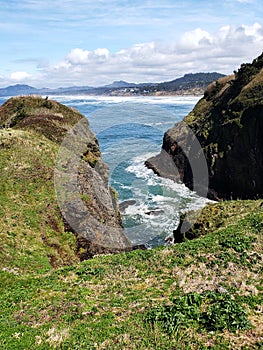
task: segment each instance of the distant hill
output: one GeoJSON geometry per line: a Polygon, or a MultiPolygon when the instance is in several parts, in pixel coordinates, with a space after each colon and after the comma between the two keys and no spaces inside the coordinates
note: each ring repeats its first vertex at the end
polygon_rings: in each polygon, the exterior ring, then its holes
{"type": "Polygon", "coordinates": [[[184,90],[196,88],[204,88],[210,84],[212,82],[217,80],[222,77],[224,77],[224,75],[219,73],[214,72],[212,73],[194,73],[186,74],[182,77],[168,82],[164,82],[157,85],[157,89],[158,91],[162,90],[167,91],[184,90]]]}
{"type": "Polygon", "coordinates": [[[108,88],[123,88],[130,87],[134,87],[138,84],[133,83],[129,83],[125,81],[119,80],[121,81],[115,81],[112,83],[103,87],[108,88]]]}
{"type": "Polygon", "coordinates": [[[41,95],[54,95],[63,94],[70,95],[85,94],[89,95],[93,94],[98,95],[152,95],[162,93],[175,93],[179,94],[183,92],[189,93],[202,94],[207,86],[214,81],[225,76],[222,74],[214,72],[212,73],[196,73],[186,74],[182,77],[171,81],[159,83],[130,83],[122,80],[114,82],[108,85],[98,87],[84,86],[80,86],[62,87],[55,89],[44,88],[38,89],[29,85],[19,84],[2,88],[0,88],[0,96],[12,96],[36,94],[41,95]]]}
{"type": "Polygon", "coordinates": [[[16,85],[5,87],[7,88],[0,88],[0,96],[11,96],[22,95],[26,95],[33,94],[38,92],[38,89],[35,88],[28,85],[20,84],[16,84],[16,85]]]}

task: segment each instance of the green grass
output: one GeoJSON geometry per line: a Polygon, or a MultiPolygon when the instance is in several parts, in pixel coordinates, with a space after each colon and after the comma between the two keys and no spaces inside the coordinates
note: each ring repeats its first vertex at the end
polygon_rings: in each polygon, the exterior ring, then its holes
{"type": "Polygon", "coordinates": [[[226,329],[233,332],[237,330],[242,330],[251,328],[251,324],[247,317],[245,309],[240,301],[236,300],[234,296],[229,294],[223,287],[222,290],[205,292],[198,294],[193,292],[173,299],[171,305],[167,305],[159,306],[147,311],[145,321],[150,323],[152,327],[156,327],[156,324],[161,326],[161,327],[165,332],[170,334],[177,333],[182,329],[192,328],[199,332],[203,330],[215,332],[216,331],[222,331],[226,329]]]}
{"type": "Polygon", "coordinates": [[[58,146],[44,137],[28,131],[5,129],[0,131],[0,142],[1,146],[0,163],[1,180],[0,185],[0,230],[1,234],[0,251],[0,268],[14,268],[22,272],[44,270],[69,264],[79,261],[75,252],[75,238],[73,234],[65,231],[63,221],[57,204],[53,182],[53,169],[58,146]]]}
{"type": "MultiPolygon", "coordinates": [[[[263,328],[262,311],[262,234],[263,224],[262,201],[235,201],[223,202],[207,206],[200,212],[196,222],[180,244],[148,250],[112,255],[102,255],[80,263],[76,248],[75,236],[66,230],[57,204],[53,182],[53,169],[60,138],[66,130],[81,117],[72,111],[61,122],[64,106],[38,98],[28,97],[21,106],[21,99],[11,99],[0,111],[0,123],[14,123],[14,129],[6,128],[0,130],[0,234],[0,342],[2,350],[19,349],[117,349],[122,350],[191,349],[261,349],[263,328]],[[55,117],[50,125],[50,113],[55,117]],[[38,112],[43,123],[38,123],[38,112]],[[50,132],[56,124],[55,133],[50,132]]],[[[99,151],[95,144],[85,155],[90,165],[95,164],[99,151]]],[[[88,205],[92,198],[85,193],[82,198],[88,205]]]]}
{"type": "Polygon", "coordinates": [[[5,271],[1,271],[1,291],[0,295],[1,315],[0,341],[3,349],[155,349],[260,349],[262,329],[262,252],[262,215],[261,206],[253,204],[254,211],[250,212],[249,202],[244,201],[244,206],[247,210],[242,217],[236,216],[232,218],[232,223],[224,227],[220,227],[199,238],[170,247],[162,247],[146,251],[135,251],[123,254],[100,256],[76,265],[69,266],[43,273],[18,275],[5,271]]]}

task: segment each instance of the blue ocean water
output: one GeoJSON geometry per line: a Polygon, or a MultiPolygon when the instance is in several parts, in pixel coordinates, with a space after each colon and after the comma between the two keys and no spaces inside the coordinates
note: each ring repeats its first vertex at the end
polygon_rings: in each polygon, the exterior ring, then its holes
{"type": "MultiPolygon", "coordinates": [[[[110,171],[109,178],[110,184],[117,191],[119,202],[129,201],[122,213],[122,219],[126,234],[134,244],[144,244],[150,247],[164,244],[166,237],[170,236],[178,224],[180,213],[186,210],[202,207],[206,200],[197,196],[182,184],[177,184],[170,180],[160,178],[144,166],[145,160],[160,152],[164,132],[190,112],[199,98],[188,96],[150,97],[120,97],[92,96],[56,96],[55,99],[64,104],[77,109],[89,119],[91,129],[98,138],[104,161],[108,164],[110,171]]],[[[7,98],[0,98],[0,103],[4,102],[7,98]]]]}

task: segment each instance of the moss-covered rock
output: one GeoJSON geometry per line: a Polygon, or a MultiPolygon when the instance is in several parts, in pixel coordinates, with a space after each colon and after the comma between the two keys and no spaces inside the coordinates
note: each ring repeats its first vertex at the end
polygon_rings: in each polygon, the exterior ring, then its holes
{"type": "MultiPolygon", "coordinates": [[[[263,196],[263,140],[261,133],[263,126],[263,54],[251,63],[242,64],[240,68],[234,75],[221,78],[208,86],[203,97],[184,120],[185,124],[191,128],[201,145],[206,159],[209,175],[209,197],[218,199],[223,198],[227,199],[234,198],[259,198],[263,196]]],[[[193,189],[193,176],[191,167],[186,156],[178,144],[178,140],[187,140],[187,132],[177,124],[164,134],[162,151],[160,155],[147,161],[147,165],[162,176],[174,178],[173,167],[169,166],[162,170],[162,158],[169,156],[175,164],[178,172],[177,177],[186,184],[189,188],[193,189]]],[[[193,156],[198,160],[200,155],[193,150],[193,156]]]]}
{"type": "Polygon", "coordinates": [[[241,220],[249,214],[247,213],[260,213],[261,224],[263,219],[262,212],[262,207],[263,203],[262,200],[233,200],[231,201],[224,201],[217,203],[212,203],[199,210],[194,210],[181,214],[179,226],[174,232],[174,243],[180,243],[185,241],[202,237],[217,230],[226,229],[237,220],[241,220]],[[181,232],[181,227],[186,219],[189,223],[190,229],[186,232],[181,232]]]}
{"type": "Polygon", "coordinates": [[[108,170],[101,158],[98,142],[94,134],[89,130],[87,120],[79,112],[54,101],[32,96],[11,98],[0,107],[0,186],[1,190],[0,201],[0,225],[1,235],[0,268],[17,268],[21,271],[29,271],[45,269],[71,264],[100,253],[121,251],[125,249],[130,249],[130,244],[125,235],[121,223],[116,199],[113,195],[108,185],[108,170]],[[85,121],[86,130],[84,143],[79,166],[75,169],[78,185],[78,192],[83,206],[90,215],[83,216],[78,205],[74,206],[74,202],[68,203],[69,215],[63,217],[57,199],[57,192],[54,186],[54,170],[58,153],[62,141],[75,124],[85,121]],[[113,249],[102,247],[96,238],[107,235],[117,244],[113,249]],[[80,222],[76,231],[72,226],[72,221],[79,217],[80,222]],[[107,232],[106,221],[113,232],[107,232]],[[94,238],[87,234],[87,227],[94,238]]]}

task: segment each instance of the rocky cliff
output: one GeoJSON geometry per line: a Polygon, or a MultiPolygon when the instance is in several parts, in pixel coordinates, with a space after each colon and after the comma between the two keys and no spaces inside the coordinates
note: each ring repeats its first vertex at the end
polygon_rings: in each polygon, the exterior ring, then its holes
{"type": "Polygon", "coordinates": [[[80,113],[57,102],[39,97],[28,96],[11,98],[0,107],[0,165],[1,175],[0,184],[1,188],[0,207],[1,244],[0,265],[22,266],[27,270],[62,266],[91,257],[95,254],[130,250],[131,246],[123,231],[118,208],[116,197],[113,191],[108,185],[108,168],[102,161],[98,143],[96,138],[89,128],[88,121],[80,113]],[[74,193],[69,192],[69,188],[72,181],[76,184],[74,193]],[[71,158],[58,157],[63,149],[71,158]],[[77,133],[76,124],[80,127],[82,131],[80,139],[77,133]],[[77,163],[73,164],[72,159],[79,151],[77,163]],[[54,187],[54,168],[56,181],[54,187]],[[77,143],[71,143],[72,137],[77,143]]]}
{"type": "MultiPolygon", "coordinates": [[[[188,141],[189,135],[185,126],[189,126],[198,139],[207,162],[209,186],[208,196],[213,199],[246,198],[255,198],[263,196],[263,139],[261,133],[263,126],[263,53],[251,63],[242,64],[238,71],[230,76],[221,78],[207,87],[204,96],[184,119],[183,123],[177,124],[164,134],[162,150],[159,155],[148,160],[145,164],[154,170],[159,175],[183,181],[190,189],[194,188],[194,178],[189,159],[189,153],[198,163],[202,152],[197,152],[188,141]],[[181,146],[182,142],[187,144],[188,150],[187,155],[181,146]]],[[[199,187],[202,188],[202,182],[199,187]]]]}
{"type": "MultiPolygon", "coordinates": [[[[54,191],[53,174],[54,164],[59,175],[74,174],[69,167],[63,172],[63,166],[74,163],[74,155],[67,146],[85,146],[79,138],[74,142],[55,142],[43,135],[43,131],[34,129],[31,123],[25,128],[18,125],[0,129],[0,282],[0,337],[1,349],[151,349],[262,349],[262,256],[263,209],[262,200],[225,201],[207,206],[199,214],[199,218],[187,235],[176,236],[177,241],[187,239],[184,243],[141,251],[105,256],[101,256],[58,269],[50,269],[50,264],[55,267],[79,261],[79,256],[75,254],[77,239],[70,228],[62,220],[54,191]],[[73,161],[68,157],[58,157],[58,153],[64,149],[65,153],[73,156],[73,161]]],[[[90,214],[95,219],[95,212],[102,203],[94,203],[94,199],[89,197],[85,187],[97,182],[96,163],[100,158],[97,143],[86,127],[82,135],[90,135],[89,150],[83,157],[89,173],[83,172],[85,164],[80,161],[77,177],[87,177],[89,181],[77,181],[82,186],[75,198],[79,207],[79,197],[94,207],[90,214]]],[[[75,122],[81,126],[82,115],[53,102],[49,114],[60,113],[60,122],[56,126],[56,119],[50,122],[53,128],[64,126],[64,134],[75,122]]],[[[16,114],[12,108],[22,98],[8,101],[8,107],[1,108],[1,124],[8,123],[16,114]]],[[[47,101],[27,99],[23,105],[25,113],[29,119],[29,103],[36,107],[47,101]]],[[[99,190],[109,194],[107,185],[102,185],[99,190]]],[[[78,129],[74,128],[68,133],[74,138],[78,129]]],[[[102,173],[98,181],[106,182],[106,176],[102,173]]],[[[60,198],[62,204],[67,202],[68,196],[60,198]]],[[[70,194],[70,181],[67,188],[66,194],[70,194]]]]}

